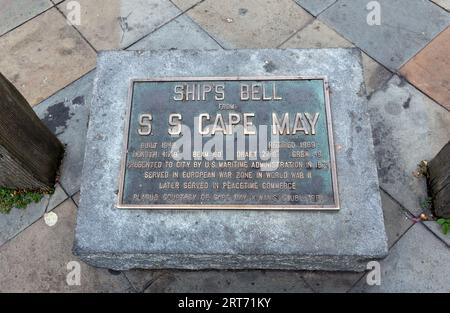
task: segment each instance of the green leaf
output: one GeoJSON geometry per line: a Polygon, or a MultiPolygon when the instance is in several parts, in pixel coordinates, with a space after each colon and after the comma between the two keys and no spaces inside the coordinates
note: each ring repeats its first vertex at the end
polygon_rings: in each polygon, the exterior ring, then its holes
{"type": "Polygon", "coordinates": [[[444,225],[442,224],[446,223],[446,220],[443,218],[438,219],[436,222],[440,225],[444,225]]]}
{"type": "Polygon", "coordinates": [[[8,188],[0,187],[0,213],[4,213],[8,214],[11,210],[13,208],[21,209],[25,209],[30,203],[35,202],[39,202],[43,197],[43,193],[39,191],[34,190],[15,190],[8,188]]]}
{"type": "Polygon", "coordinates": [[[450,226],[449,224],[444,224],[442,228],[443,228],[443,232],[446,236],[448,234],[450,226]]]}

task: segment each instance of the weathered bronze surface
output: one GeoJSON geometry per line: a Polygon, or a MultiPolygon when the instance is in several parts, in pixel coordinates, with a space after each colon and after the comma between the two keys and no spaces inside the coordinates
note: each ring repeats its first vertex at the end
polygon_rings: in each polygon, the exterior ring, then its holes
{"type": "Polygon", "coordinates": [[[326,77],[209,77],[205,78],[165,78],[148,80],[135,80],[131,82],[119,193],[118,208],[133,209],[213,209],[334,210],[339,209],[339,203],[328,85],[326,77]]]}

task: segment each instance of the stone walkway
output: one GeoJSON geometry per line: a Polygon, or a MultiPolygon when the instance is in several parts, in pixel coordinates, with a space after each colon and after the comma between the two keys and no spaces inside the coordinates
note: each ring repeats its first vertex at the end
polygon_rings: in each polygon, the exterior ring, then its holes
{"type": "Polygon", "coordinates": [[[370,26],[367,21],[367,1],[357,0],[224,0],[79,0],[81,11],[81,24],[73,26],[68,24],[66,18],[73,19],[73,1],[41,0],[0,0],[0,70],[23,94],[43,121],[67,147],[60,178],[55,194],[23,210],[14,209],[9,215],[0,215],[0,292],[17,291],[55,292],[219,292],[286,292],[450,292],[450,235],[444,236],[435,222],[416,223],[415,219],[423,210],[421,202],[427,197],[424,179],[412,175],[421,160],[431,160],[450,139],[450,0],[380,0],[381,25],[370,26]],[[65,281],[77,260],[71,253],[83,158],[96,53],[106,49],[224,49],[251,48],[322,48],[326,47],[355,47],[361,50],[380,181],[390,254],[381,264],[381,286],[369,286],[363,273],[252,271],[151,271],[135,270],[121,273],[91,267],[81,262],[81,284],[72,286],[65,281]],[[49,226],[49,217],[54,213],[59,218],[55,226],[49,226]]]}

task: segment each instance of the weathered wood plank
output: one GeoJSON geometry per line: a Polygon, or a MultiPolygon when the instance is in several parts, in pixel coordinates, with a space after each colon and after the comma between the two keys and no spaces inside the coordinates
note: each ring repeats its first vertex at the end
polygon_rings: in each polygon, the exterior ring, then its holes
{"type": "Polygon", "coordinates": [[[18,91],[4,76],[0,74],[0,186],[11,188],[30,189],[48,189],[53,187],[57,170],[64,151],[64,147],[50,130],[42,123],[26,100],[18,91]]]}
{"type": "Polygon", "coordinates": [[[428,165],[428,184],[430,189],[436,216],[450,218],[450,141],[428,165]]]}

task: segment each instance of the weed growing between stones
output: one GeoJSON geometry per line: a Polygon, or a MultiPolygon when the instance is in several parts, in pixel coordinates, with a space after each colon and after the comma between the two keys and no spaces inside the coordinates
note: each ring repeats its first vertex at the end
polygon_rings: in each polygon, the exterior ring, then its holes
{"type": "Polygon", "coordinates": [[[44,194],[50,194],[54,192],[54,188],[50,192],[46,191],[46,192],[39,190],[17,190],[4,187],[0,187],[0,213],[7,214],[11,211],[12,208],[25,209],[29,204],[33,203],[37,203],[43,198],[44,194]]]}
{"type": "MultiPolygon", "coordinates": [[[[441,227],[444,234],[446,235],[449,233],[450,229],[450,218],[437,218],[435,217],[431,220],[435,220],[441,227]]],[[[421,202],[421,207],[424,211],[428,211],[432,210],[433,206],[433,200],[430,196],[421,202]]],[[[429,220],[429,218],[426,214],[422,213],[420,216],[421,221],[425,221],[429,220]]]]}
{"type": "Polygon", "coordinates": [[[450,218],[441,218],[436,221],[439,225],[441,225],[442,230],[445,235],[447,235],[450,229],[450,218]]]}

